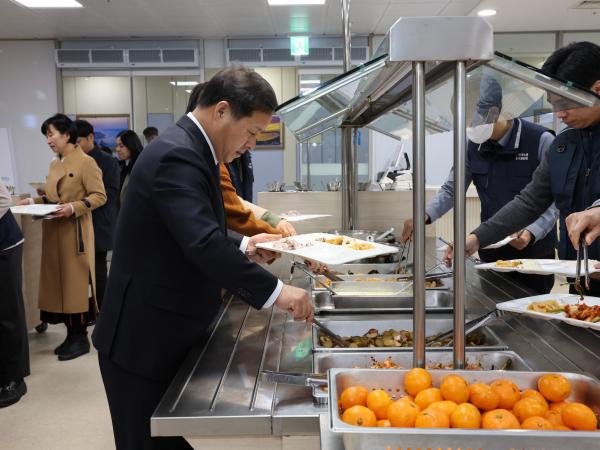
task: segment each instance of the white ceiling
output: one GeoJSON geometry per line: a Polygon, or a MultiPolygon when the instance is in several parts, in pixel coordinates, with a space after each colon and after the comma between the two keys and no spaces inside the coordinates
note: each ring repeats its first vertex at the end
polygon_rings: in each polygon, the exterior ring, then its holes
{"type": "MultiPolygon", "coordinates": [[[[285,35],[296,33],[341,35],[341,0],[326,0],[325,6],[268,6],[266,0],[79,0],[85,8],[31,10],[18,5],[9,0],[0,0],[0,39],[59,38],[191,37],[262,36],[285,35]]],[[[571,8],[581,0],[351,0],[350,9],[352,33],[361,35],[384,34],[397,18],[402,16],[451,15],[473,15],[482,8],[495,8],[499,13],[490,20],[496,31],[585,30],[600,29],[600,10],[575,11],[571,8]]]]}

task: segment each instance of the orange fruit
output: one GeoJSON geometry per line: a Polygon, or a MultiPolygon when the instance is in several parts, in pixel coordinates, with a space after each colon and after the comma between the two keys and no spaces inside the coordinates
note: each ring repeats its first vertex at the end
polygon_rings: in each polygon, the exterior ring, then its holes
{"type": "Polygon", "coordinates": [[[571,384],[564,376],[557,374],[546,374],[539,378],[537,385],[540,392],[548,401],[555,402],[560,402],[565,400],[571,393],[571,384]]]}
{"type": "Polygon", "coordinates": [[[355,405],[345,410],[342,416],[342,420],[346,423],[352,425],[366,427],[373,427],[377,426],[377,419],[374,412],[364,406],[360,405],[355,405]]]}
{"type": "Polygon", "coordinates": [[[558,411],[562,414],[562,410],[571,402],[562,401],[564,402],[554,402],[549,404],[549,409],[555,411],[553,410],[558,411]]]}
{"type": "Polygon", "coordinates": [[[518,400],[520,400],[521,395],[519,390],[515,383],[507,379],[500,379],[492,382],[490,386],[496,393],[500,397],[500,401],[498,405],[498,409],[504,409],[508,410],[512,409],[518,400]]]}
{"type": "Polygon", "coordinates": [[[500,401],[500,397],[498,395],[489,385],[482,383],[475,383],[469,386],[470,394],[470,402],[478,408],[485,411],[491,410],[497,408],[500,401]]]}
{"type": "Polygon", "coordinates": [[[593,411],[587,406],[581,403],[573,402],[568,404],[562,411],[562,422],[569,428],[577,430],[596,430],[598,425],[597,417],[593,411]]]}
{"type": "Polygon", "coordinates": [[[417,416],[415,422],[415,428],[449,428],[450,424],[449,418],[446,413],[439,409],[428,409],[420,412],[417,416]]]}
{"type": "Polygon", "coordinates": [[[564,425],[562,419],[562,415],[560,411],[554,410],[548,410],[544,415],[543,417],[547,420],[555,427],[560,425],[564,425]]]}
{"type": "Polygon", "coordinates": [[[442,401],[442,396],[438,388],[431,387],[421,391],[417,394],[414,401],[419,407],[422,410],[426,409],[431,403],[442,401]]]}
{"type": "Polygon", "coordinates": [[[450,423],[452,428],[480,428],[481,424],[482,417],[480,412],[477,407],[472,404],[468,403],[463,403],[458,405],[454,412],[450,415],[450,423]]]}
{"type": "Polygon", "coordinates": [[[440,387],[440,391],[443,399],[452,401],[458,404],[468,402],[470,393],[468,384],[466,382],[463,378],[457,375],[447,375],[442,380],[440,387]]]}
{"type": "Polygon", "coordinates": [[[521,399],[529,397],[532,397],[537,399],[548,406],[548,402],[545,398],[539,391],[531,389],[527,389],[521,392],[521,399]]]}
{"type": "Polygon", "coordinates": [[[505,409],[496,409],[484,413],[482,417],[482,428],[487,429],[520,429],[520,424],[517,418],[509,411],[505,409]]]}
{"type": "Polygon", "coordinates": [[[366,402],[368,394],[368,390],[361,386],[350,386],[343,391],[340,397],[340,404],[342,411],[344,411],[349,408],[356,405],[361,405],[366,407],[366,402]]]}
{"type": "Polygon", "coordinates": [[[387,419],[387,412],[389,405],[391,405],[393,401],[387,392],[383,390],[375,390],[368,393],[366,401],[367,405],[366,406],[375,413],[377,419],[387,419]]]}
{"type": "Polygon", "coordinates": [[[431,403],[428,407],[428,409],[439,409],[446,413],[450,418],[451,415],[457,407],[458,406],[455,402],[447,400],[442,400],[444,401],[439,401],[431,403]]]}
{"type": "Polygon", "coordinates": [[[390,421],[386,419],[382,420],[378,420],[377,423],[377,427],[390,427],[392,426],[390,421]]]}
{"type": "Polygon", "coordinates": [[[388,409],[388,419],[393,427],[414,427],[416,418],[420,411],[420,408],[413,402],[408,399],[400,399],[391,404],[388,409]]]}
{"type": "Polygon", "coordinates": [[[431,376],[427,370],[420,368],[412,368],[406,375],[404,381],[404,386],[405,390],[409,395],[416,396],[419,392],[432,386],[432,380],[431,376]]]}
{"type": "Polygon", "coordinates": [[[519,400],[514,406],[513,411],[516,417],[522,422],[528,418],[533,416],[542,417],[548,411],[548,407],[546,403],[543,403],[538,399],[534,397],[527,397],[519,400]]]}
{"type": "Polygon", "coordinates": [[[564,425],[558,425],[554,427],[554,430],[561,431],[570,431],[572,430],[568,427],[564,425]]]}
{"type": "Polygon", "coordinates": [[[542,430],[553,430],[554,426],[546,419],[542,417],[537,416],[533,416],[524,420],[521,424],[521,429],[542,430]]]}

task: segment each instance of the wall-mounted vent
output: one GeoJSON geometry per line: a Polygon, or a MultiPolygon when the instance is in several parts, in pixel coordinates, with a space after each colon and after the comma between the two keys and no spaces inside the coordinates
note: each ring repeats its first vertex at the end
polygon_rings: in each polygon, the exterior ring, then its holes
{"type": "Polygon", "coordinates": [[[289,49],[263,49],[263,62],[291,62],[295,61],[295,57],[291,53],[289,49]]]}
{"type": "Polygon", "coordinates": [[[262,61],[261,49],[229,49],[228,52],[229,57],[229,61],[234,62],[257,62],[262,61]]]}
{"type": "MultiPolygon", "coordinates": [[[[351,59],[353,62],[358,61],[366,61],[368,58],[368,49],[365,47],[351,47],[351,59]]],[[[343,48],[334,48],[334,59],[337,61],[343,61],[343,48]]]]}
{"type": "Polygon", "coordinates": [[[586,10],[593,9],[600,9],[600,0],[585,0],[572,7],[572,9],[582,9],[586,10]]]}
{"type": "Polygon", "coordinates": [[[328,61],[328,62],[332,60],[332,48],[310,48],[309,55],[301,56],[301,61],[328,61]]]}
{"type": "Polygon", "coordinates": [[[60,49],[56,51],[56,58],[57,64],[90,64],[90,50],[66,50],[60,49]]]}
{"type": "Polygon", "coordinates": [[[119,66],[125,64],[125,55],[123,50],[91,50],[91,60],[92,64],[102,64],[115,65],[119,66]]]}
{"type": "Polygon", "coordinates": [[[158,63],[162,62],[161,57],[161,51],[158,49],[129,49],[129,62],[134,64],[153,63],[158,63]]]}
{"type": "Polygon", "coordinates": [[[64,49],[56,49],[55,56],[57,66],[63,68],[85,68],[96,67],[100,68],[145,67],[165,68],[176,67],[199,67],[198,50],[194,48],[185,48],[183,49],[64,49]]]}
{"type": "Polygon", "coordinates": [[[188,64],[197,65],[197,51],[194,49],[163,49],[162,51],[163,63],[169,63],[188,64]]]}

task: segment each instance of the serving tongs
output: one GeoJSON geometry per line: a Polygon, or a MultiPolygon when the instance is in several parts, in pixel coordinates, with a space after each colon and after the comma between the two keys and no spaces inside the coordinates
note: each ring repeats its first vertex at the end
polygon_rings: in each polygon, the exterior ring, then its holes
{"type": "Polygon", "coordinates": [[[341,347],[349,347],[349,344],[341,337],[335,333],[323,324],[318,320],[313,318],[312,324],[318,329],[325,334],[331,338],[333,342],[341,347]]]}
{"type": "MultiPolygon", "coordinates": [[[[332,295],[337,295],[336,291],[329,286],[319,280],[318,276],[313,273],[306,264],[294,261],[292,267],[292,272],[294,267],[297,267],[313,280],[316,284],[322,286],[329,291],[332,295]]],[[[340,277],[335,276],[336,279],[330,278],[324,273],[326,277],[333,281],[343,281],[340,277]]],[[[334,276],[331,272],[327,271],[329,275],[334,276]]]]}
{"type": "Polygon", "coordinates": [[[412,239],[409,239],[401,246],[400,251],[400,263],[396,273],[402,274],[407,272],[408,260],[410,253],[412,243],[412,239]]]}
{"type": "Polygon", "coordinates": [[[285,372],[279,372],[268,370],[263,370],[261,373],[261,377],[268,382],[307,386],[319,386],[328,385],[327,374],[319,373],[307,373],[285,372]]]}
{"type": "MultiPolygon", "coordinates": [[[[465,337],[477,330],[491,321],[501,317],[503,315],[502,311],[496,309],[472,320],[466,323],[464,327],[465,332],[464,333],[465,337]]],[[[426,337],[425,342],[429,345],[435,342],[441,341],[449,337],[453,337],[454,327],[448,330],[437,334],[432,336],[426,337]]],[[[453,342],[451,341],[445,345],[448,346],[453,342]]]]}
{"type": "Polygon", "coordinates": [[[579,246],[577,252],[576,270],[575,287],[580,296],[580,301],[584,301],[584,292],[581,285],[581,262],[582,255],[584,262],[584,287],[589,293],[590,287],[589,262],[588,255],[588,249],[585,243],[585,236],[583,233],[580,235],[579,246]]]}

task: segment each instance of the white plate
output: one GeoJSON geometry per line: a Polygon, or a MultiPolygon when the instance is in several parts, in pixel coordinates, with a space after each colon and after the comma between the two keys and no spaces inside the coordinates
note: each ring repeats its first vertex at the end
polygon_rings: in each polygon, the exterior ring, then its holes
{"type": "Polygon", "coordinates": [[[327,217],[331,217],[331,215],[329,214],[311,214],[291,215],[282,214],[279,216],[289,222],[296,222],[310,220],[314,219],[327,217]]]}
{"type": "Polygon", "coordinates": [[[502,247],[506,245],[515,239],[517,238],[509,236],[502,240],[483,248],[483,250],[490,249],[494,249],[502,247]]]}
{"type": "MultiPolygon", "coordinates": [[[[515,261],[520,261],[523,263],[516,267],[497,267],[495,262],[480,264],[474,267],[479,270],[486,269],[494,270],[500,272],[507,272],[516,271],[521,273],[543,275],[549,275],[553,274],[576,278],[576,261],[572,260],[538,259],[520,259],[515,261]]],[[[594,266],[598,261],[594,260],[589,260],[589,273],[600,272],[600,269],[595,269],[594,266]]],[[[582,275],[583,273],[583,264],[582,266],[582,275]]]]}
{"type": "MultiPolygon", "coordinates": [[[[579,295],[569,294],[545,294],[541,295],[523,298],[500,303],[496,305],[497,309],[512,312],[524,314],[533,317],[548,320],[559,320],[574,326],[585,328],[590,328],[596,330],[600,330],[600,322],[594,323],[575,319],[567,318],[564,312],[554,314],[550,313],[535,312],[527,309],[528,305],[533,302],[552,300],[556,300],[564,304],[576,304],[579,300],[579,295]]],[[[590,306],[600,305],[600,298],[596,297],[592,297],[584,296],[584,303],[590,306]]]]}
{"type": "Polygon", "coordinates": [[[308,242],[313,243],[311,246],[299,248],[294,250],[285,250],[274,248],[274,242],[268,242],[257,244],[257,247],[270,250],[278,253],[289,254],[331,266],[332,265],[343,264],[364,258],[368,258],[393,253],[397,253],[399,248],[382,244],[369,242],[357,239],[351,239],[355,242],[372,244],[373,248],[362,250],[355,250],[346,245],[335,245],[317,241],[317,239],[332,239],[340,236],[324,233],[311,233],[309,234],[299,235],[283,239],[292,239],[299,242],[308,242]]]}
{"type": "Polygon", "coordinates": [[[31,205],[24,205],[14,206],[10,208],[13,214],[17,214],[37,216],[45,216],[51,214],[57,210],[58,205],[54,204],[49,205],[47,204],[35,204],[31,205]]]}

